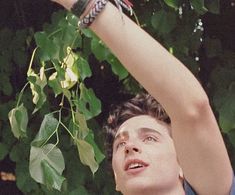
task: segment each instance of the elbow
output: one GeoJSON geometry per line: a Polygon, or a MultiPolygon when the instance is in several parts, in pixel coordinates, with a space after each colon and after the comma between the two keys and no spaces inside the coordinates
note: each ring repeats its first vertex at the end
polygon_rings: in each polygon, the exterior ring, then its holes
{"type": "Polygon", "coordinates": [[[207,96],[205,94],[203,97],[199,98],[196,100],[194,100],[192,104],[187,108],[186,115],[185,119],[186,119],[192,122],[192,121],[197,122],[200,120],[202,120],[211,115],[212,113],[209,100],[207,96]]]}

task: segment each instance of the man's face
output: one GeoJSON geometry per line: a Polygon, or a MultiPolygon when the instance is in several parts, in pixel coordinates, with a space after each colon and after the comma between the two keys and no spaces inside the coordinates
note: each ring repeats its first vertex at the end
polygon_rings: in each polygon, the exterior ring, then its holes
{"type": "Polygon", "coordinates": [[[124,194],[142,194],[160,192],[175,186],[179,181],[179,176],[180,168],[178,164],[175,150],[173,142],[169,134],[169,126],[147,115],[141,115],[129,119],[122,124],[118,130],[113,145],[113,152],[112,165],[115,177],[117,189],[124,194]]]}

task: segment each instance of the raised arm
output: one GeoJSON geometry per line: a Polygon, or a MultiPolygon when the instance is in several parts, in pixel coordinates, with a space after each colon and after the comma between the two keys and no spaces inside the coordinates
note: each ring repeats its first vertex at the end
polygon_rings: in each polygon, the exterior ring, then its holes
{"type": "MultiPolygon", "coordinates": [[[[212,111],[206,94],[197,80],[183,64],[172,55],[150,36],[126,16],[121,17],[120,13],[116,7],[110,3],[107,3],[106,7],[98,16],[90,27],[106,44],[118,58],[127,69],[144,87],[148,92],[160,102],[170,116],[172,123],[172,132],[177,154],[185,176],[187,180],[191,184],[198,194],[219,195],[224,195],[228,194],[232,183],[233,173],[227,152],[218,126],[212,111]]],[[[73,2],[73,0],[63,1],[64,2],[73,2]]],[[[66,5],[68,9],[72,6],[66,5]]],[[[59,2],[63,5],[62,0],[59,2]]]]}

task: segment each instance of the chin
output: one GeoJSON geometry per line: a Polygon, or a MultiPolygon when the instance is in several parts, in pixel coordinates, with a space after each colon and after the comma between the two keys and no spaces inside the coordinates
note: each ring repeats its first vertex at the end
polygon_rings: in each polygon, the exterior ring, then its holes
{"type": "Polygon", "coordinates": [[[149,179],[149,178],[144,177],[142,178],[134,178],[130,180],[126,181],[125,186],[125,188],[134,193],[132,194],[136,194],[133,192],[138,192],[138,193],[142,192],[146,192],[146,190],[150,190],[150,189],[152,190],[156,188],[156,182],[152,182],[154,181],[149,179]]]}

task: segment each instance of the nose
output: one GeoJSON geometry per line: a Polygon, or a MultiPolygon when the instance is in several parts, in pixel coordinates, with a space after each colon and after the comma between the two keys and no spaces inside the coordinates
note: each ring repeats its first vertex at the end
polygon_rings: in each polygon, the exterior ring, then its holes
{"type": "Polygon", "coordinates": [[[141,152],[140,148],[133,144],[131,144],[127,143],[125,146],[125,153],[126,155],[134,153],[140,153],[141,152]]]}

